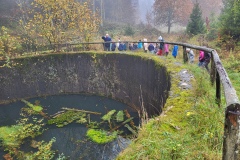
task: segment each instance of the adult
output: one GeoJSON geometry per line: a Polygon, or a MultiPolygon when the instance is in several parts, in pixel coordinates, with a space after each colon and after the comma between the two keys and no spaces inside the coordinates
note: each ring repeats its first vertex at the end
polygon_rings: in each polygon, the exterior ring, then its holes
{"type": "Polygon", "coordinates": [[[176,58],[178,49],[178,47],[179,46],[175,45],[172,53],[173,57],[176,58]]]}
{"type": "MultiPolygon", "coordinates": [[[[106,42],[108,42],[112,41],[112,40],[109,36],[107,33],[105,38],[103,35],[102,39],[106,42]]],[[[104,47],[104,51],[110,51],[110,43],[105,43],[104,47]]]]}
{"type": "Polygon", "coordinates": [[[161,35],[158,39],[161,43],[160,42],[159,51],[159,55],[162,56],[163,56],[163,51],[164,45],[163,41],[164,41],[161,35]]]}
{"type": "Polygon", "coordinates": [[[188,54],[189,58],[189,63],[194,63],[194,59],[195,55],[193,51],[189,48],[186,49],[186,50],[188,54]]]}
{"type": "Polygon", "coordinates": [[[150,45],[149,44],[148,49],[150,53],[154,54],[154,46],[151,42],[150,45]]]}

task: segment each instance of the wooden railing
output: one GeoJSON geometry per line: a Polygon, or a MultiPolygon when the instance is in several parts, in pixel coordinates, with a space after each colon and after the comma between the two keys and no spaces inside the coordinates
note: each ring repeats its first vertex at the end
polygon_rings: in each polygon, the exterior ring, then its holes
{"type": "MultiPolygon", "coordinates": [[[[225,116],[224,135],[223,150],[223,160],[230,160],[234,159],[234,160],[238,159],[238,145],[240,141],[239,130],[239,125],[240,121],[239,117],[240,113],[240,103],[235,90],[228,76],[228,75],[221,62],[217,52],[214,49],[202,47],[185,43],[162,41],[164,42],[154,41],[150,41],[146,42],[142,41],[141,43],[162,43],[166,44],[182,46],[183,48],[183,59],[184,63],[188,62],[188,57],[187,53],[186,48],[189,48],[199,50],[206,52],[211,53],[211,68],[210,77],[212,85],[216,84],[216,101],[220,106],[221,100],[221,83],[223,88],[226,103],[225,116]]],[[[73,44],[69,43],[65,44],[67,51],[71,51],[71,47],[75,45],[82,45],[84,51],[86,51],[86,45],[93,44],[104,44],[109,42],[92,42],[88,43],[77,43],[73,44]]],[[[126,44],[128,50],[128,43],[139,43],[139,41],[120,41],[126,44]]],[[[112,43],[119,43],[118,41],[116,42],[111,42],[112,43]]]]}

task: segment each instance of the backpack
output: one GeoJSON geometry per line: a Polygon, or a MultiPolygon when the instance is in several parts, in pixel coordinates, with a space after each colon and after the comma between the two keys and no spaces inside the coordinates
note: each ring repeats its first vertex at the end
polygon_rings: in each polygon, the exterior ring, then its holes
{"type": "Polygon", "coordinates": [[[206,52],[204,52],[204,62],[210,63],[211,58],[211,54],[206,52]]]}

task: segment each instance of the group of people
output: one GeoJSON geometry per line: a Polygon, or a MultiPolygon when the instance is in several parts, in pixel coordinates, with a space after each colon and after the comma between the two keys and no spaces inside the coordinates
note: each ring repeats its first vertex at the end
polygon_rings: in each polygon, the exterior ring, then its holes
{"type": "MultiPolygon", "coordinates": [[[[141,40],[140,39],[138,44],[134,43],[133,44],[129,44],[129,47],[125,42],[121,42],[120,38],[118,38],[118,42],[116,45],[113,41],[111,44],[112,39],[110,38],[108,34],[105,34],[107,35],[102,37],[102,39],[106,42],[110,42],[104,44],[104,51],[115,51],[116,49],[116,48],[120,51],[126,51],[128,46],[129,50],[134,50],[143,49],[146,54],[148,51],[153,54],[156,54],[162,56],[164,52],[167,57],[169,53],[169,44],[164,44],[163,41],[164,41],[162,37],[160,36],[156,42],[154,46],[153,43],[150,43],[148,46],[148,43],[144,43],[145,42],[147,42],[147,39],[145,39],[143,40],[143,44],[141,40]]],[[[178,47],[179,46],[175,45],[173,50],[172,54],[176,59],[177,53],[178,47]]]]}
{"type": "MultiPolygon", "coordinates": [[[[140,39],[138,44],[134,43],[133,44],[129,44],[129,50],[134,50],[143,49],[146,54],[148,50],[150,53],[162,56],[163,56],[164,52],[167,57],[169,53],[169,44],[165,44],[163,43],[164,41],[161,35],[156,42],[157,43],[150,43],[148,46],[148,43],[144,43],[145,42],[147,42],[147,39],[143,39],[143,44],[141,40],[140,39]]],[[[113,43],[111,43],[112,39],[110,38],[108,34],[106,34],[105,38],[103,35],[102,39],[106,42],[110,42],[104,44],[104,51],[115,51],[117,47],[119,51],[125,51],[127,50],[127,46],[126,43],[121,42],[120,38],[118,38],[118,42],[117,44],[113,43]]],[[[208,72],[210,72],[208,66],[209,62],[210,64],[211,54],[203,51],[200,51],[199,61],[198,66],[206,68],[208,72]]],[[[195,55],[193,51],[189,48],[186,49],[189,59],[189,63],[194,63],[194,59],[195,55]]],[[[175,45],[172,52],[172,56],[175,58],[176,58],[178,50],[178,46],[176,45],[175,45]]]]}

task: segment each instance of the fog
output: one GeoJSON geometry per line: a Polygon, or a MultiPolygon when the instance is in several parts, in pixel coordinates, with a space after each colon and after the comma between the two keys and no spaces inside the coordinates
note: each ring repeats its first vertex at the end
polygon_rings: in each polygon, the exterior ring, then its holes
{"type": "Polygon", "coordinates": [[[146,15],[147,11],[151,12],[152,11],[152,7],[154,3],[154,0],[139,0],[139,8],[140,20],[144,22],[146,22],[146,15]]]}

